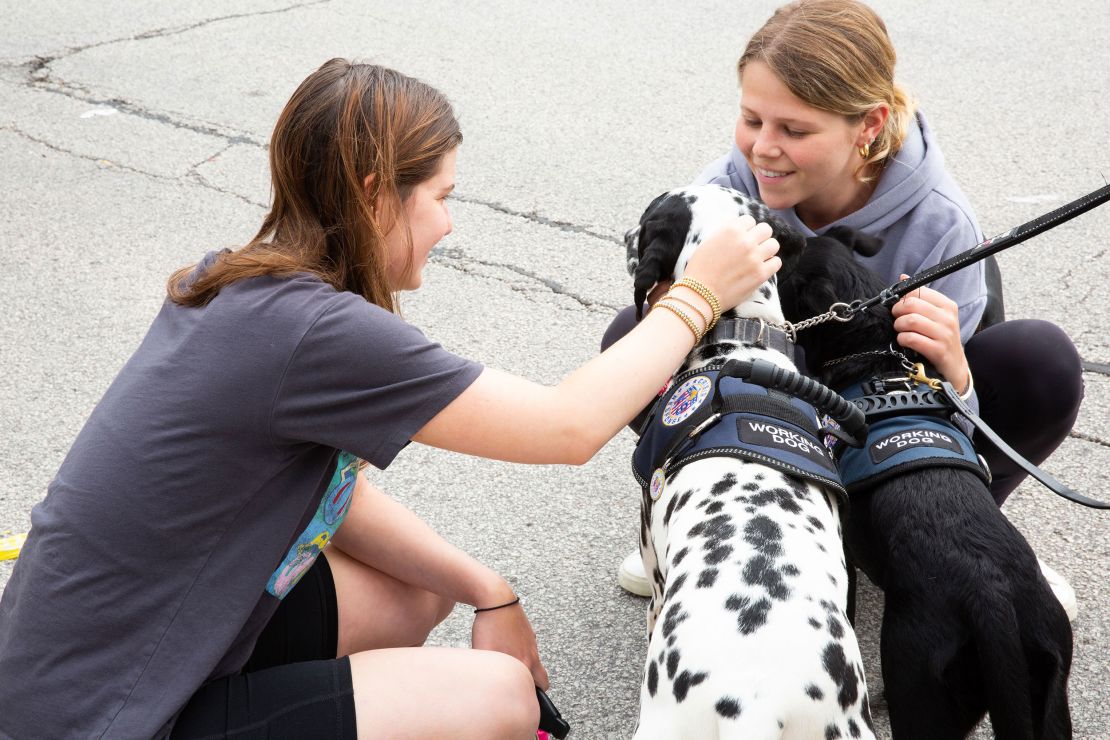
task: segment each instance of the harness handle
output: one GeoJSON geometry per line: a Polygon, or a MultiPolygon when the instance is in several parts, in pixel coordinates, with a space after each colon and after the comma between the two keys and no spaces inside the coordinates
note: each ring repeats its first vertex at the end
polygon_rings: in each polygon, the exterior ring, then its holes
{"type": "Polygon", "coordinates": [[[862,446],[867,437],[867,424],[862,410],[826,386],[812,379],[763,359],[758,359],[751,361],[729,360],[720,369],[717,381],[726,376],[747,380],[767,388],[773,388],[811,403],[835,420],[850,438],[849,443],[856,447],[862,446]]]}

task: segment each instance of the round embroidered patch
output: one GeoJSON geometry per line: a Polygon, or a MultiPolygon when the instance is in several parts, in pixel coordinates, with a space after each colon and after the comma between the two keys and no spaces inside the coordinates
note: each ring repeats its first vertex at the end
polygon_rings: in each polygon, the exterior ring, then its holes
{"type": "Polygon", "coordinates": [[[674,426],[684,421],[696,411],[709,395],[713,384],[708,377],[700,375],[692,378],[683,383],[674,393],[668,401],[662,415],[662,423],[666,426],[674,426]]]}
{"type": "Polygon", "coordinates": [[[663,491],[665,482],[665,475],[663,469],[660,468],[655,470],[651,478],[649,486],[649,492],[650,498],[654,501],[659,499],[663,491]]]}

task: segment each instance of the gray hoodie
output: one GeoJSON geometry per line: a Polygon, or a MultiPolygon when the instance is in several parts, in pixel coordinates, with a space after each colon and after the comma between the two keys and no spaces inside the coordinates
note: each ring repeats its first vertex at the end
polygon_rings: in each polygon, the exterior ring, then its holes
{"type": "MultiPolygon", "coordinates": [[[[982,242],[982,232],[965,196],[943,166],[943,157],[920,111],[900,151],[887,165],[872,196],[862,208],[815,232],[801,222],[792,208],[774,211],[807,237],[818,234],[835,225],[847,226],[882,239],[886,245],[877,255],[858,259],[892,284],[902,274],[913,275],[982,242]]],[[[962,339],[966,344],[980,321],[986,302],[983,262],[977,263],[933,282],[930,287],[942,292],[958,304],[962,339]]],[[[758,185],[745,159],[734,143],[730,152],[712,163],[696,178],[695,184],[718,184],[758,197],[758,185]]]]}

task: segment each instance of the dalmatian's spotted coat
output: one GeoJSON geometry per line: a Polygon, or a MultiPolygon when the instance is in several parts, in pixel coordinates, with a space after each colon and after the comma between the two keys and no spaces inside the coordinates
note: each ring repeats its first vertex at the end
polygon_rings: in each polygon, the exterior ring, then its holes
{"type": "MultiPolygon", "coordinates": [[[[847,578],[839,521],[839,502],[822,488],[764,466],[727,456],[690,462],[667,480],[657,501],[645,493],[642,504],[641,550],[646,572],[653,575],[653,595],[648,608],[649,645],[642,686],[637,740],[666,739],[873,738],[868,699],[858,642],[845,614],[847,578]]],[[[626,239],[638,306],[656,281],[679,276],[702,238],[729,217],[746,214],[773,225],[786,271],[802,250],[805,241],[772,216],[759,201],[715,185],[672,190],[655,199],[626,239]]],[[[793,370],[793,360],[776,351],[723,342],[695,349],[679,372],[726,359],[766,359],[793,370]]],[[[741,316],[783,323],[774,277],[734,311],[741,316]]]]}

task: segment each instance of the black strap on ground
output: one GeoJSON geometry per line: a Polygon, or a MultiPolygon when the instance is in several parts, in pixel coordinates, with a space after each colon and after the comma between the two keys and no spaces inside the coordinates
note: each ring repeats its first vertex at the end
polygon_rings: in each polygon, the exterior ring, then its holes
{"type": "Polygon", "coordinates": [[[1010,446],[967,406],[949,382],[942,381],[942,391],[950,403],[974,425],[978,431],[986,437],[1003,453],[1029,474],[1056,494],[1070,501],[1095,509],[1110,509],[1110,504],[1088,497],[1069,488],[1029,461],[1010,446]]]}
{"type": "Polygon", "coordinates": [[[1110,200],[1110,184],[1080,198],[1009,231],[987,240],[968,250],[915,275],[895,283],[870,299],[853,303],[843,310],[843,315],[849,317],[876,304],[891,305],[908,293],[937,279],[1015,245],[1057,226],[1110,200]]]}

